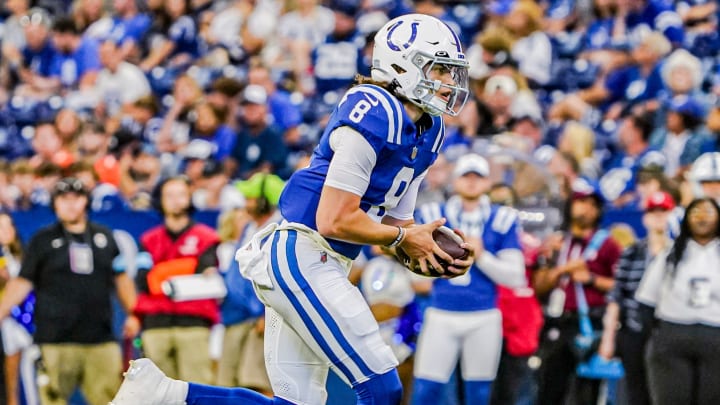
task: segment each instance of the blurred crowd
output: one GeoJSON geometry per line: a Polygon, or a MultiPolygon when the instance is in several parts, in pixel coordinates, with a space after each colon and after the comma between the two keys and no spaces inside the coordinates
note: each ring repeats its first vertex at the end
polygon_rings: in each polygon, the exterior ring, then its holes
{"type": "MultiPolygon", "coordinates": [[[[525,233],[522,239],[530,283],[519,308],[540,303],[547,309],[557,288],[568,290],[553,320],[518,321],[532,329],[521,333],[519,362],[506,359],[505,351],[499,366],[518,365],[511,375],[518,398],[496,403],[592,403],[600,395],[615,397],[607,385],[581,384],[566,393],[578,359],[570,350],[581,316],[572,287],[577,283],[587,290],[588,315],[596,333],[604,330],[600,352],[607,360],[616,356],[612,321],[603,325],[608,295],[619,307],[614,320],[627,322],[627,307],[643,274],[636,274],[630,290],[613,276],[620,265],[650,266],[647,246],[639,254],[636,245],[651,240],[653,257],[683,241],[664,262],[677,272],[697,232],[693,218],[712,215],[720,198],[720,9],[714,0],[5,0],[0,10],[0,207],[7,214],[51,206],[54,187],[65,176],[80,178],[89,193],[89,210],[94,213],[150,211],[157,208],[157,187],[163,180],[184,174],[187,178],[193,208],[221,213],[221,237],[231,248],[240,236],[237,227],[251,222],[241,211],[263,192],[247,193],[247,183],[257,172],[286,179],[297,169],[306,166],[331,111],[358,75],[368,75],[375,32],[389,19],[412,11],[439,17],[458,33],[470,65],[471,98],[459,116],[446,119],[447,133],[442,154],[428,174],[417,203],[443,202],[452,195],[453,165],[471,151],[488,159],[488,176],[497,186],[489,190],[494,203],[515,206],[525,233]],[[598,258],[579,254],[570,257],[562,239],[572,235],[573,221],[590,221],[593,229],[608,228],[613,245],[603,266],[587,265],[598,258]],[[661,209],[668,217],[646,221],[644,215],[661,209]],[[621,256],[623,249],[636,246],[634,259],[621,256]]],[[[710,328],[720,327],[720,318],[679,318],[666,308],[649,317],[656,321],[630,327],[643,348],[660,318],[663,329],[683,336],[673,325],[698,323],[710,328]]],[[[715,308],[712,275],[681,278],[691,284],[691,308],[715,308]]],[[[657,344],[675,350],[669,339],[656,341],[647,363],[662,372],[655,376],[657,395],[671,395],[659,389],[673,387],[671,370],[677,365],[659,364],[657,344]]],[[[390,302],[403,307],[430,289],[427,283],[413,282],[409,299],[390,302]]],[[[19,245],[26,241],[3,241],[4,256],[19,261],[19,245]]],[[[397,348],[409,359],[415,346],[407,332],[397,348]]],[[[645,290],[644,304],[662,307],[659,297],[645,290]]],[[[644,370],[645,358],[625,369],[635,377],[644,370]]],[[[714,330],[698,332],[702,342],[714,342],[714,330]]],[[[697,392],[691,395],[698,404],[717,403],[697,392]]],[[[720,376],[720,368],[703,378],[691,372],[694,381],[720,376]]],[[[583,250],[593,237],[583,233],[583,250]]]]}

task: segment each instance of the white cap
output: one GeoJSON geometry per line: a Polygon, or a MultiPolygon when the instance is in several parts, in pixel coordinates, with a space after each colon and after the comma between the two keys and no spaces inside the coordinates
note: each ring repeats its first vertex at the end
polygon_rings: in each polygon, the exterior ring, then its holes
{"type": "Polygon", "coordinates": [[[518,89],[517,84],[513,78],[505,75],[494,75],[487,80],[484,87],[484,92],[487,94],[494,94],[498,90],[499,90],[508,96],[513,96],[517,93],[518,89]]]}
{"type": "Polygon", "coordinates": [[[245,103],[260,104],[266,104],[267,100],[267,93],[264,87],[254,84],[249,84],[245,89],[243,93],[243,100],[245,103]]]}
{"type": "Polygon", "coordinates": [[[691,179],[698,182],[720,181],[720,152],[707,152],[698,157],[692,166],[690,173],[691,179]]]}
{"type": "Polygon", "coordinates": [[[469,173],[476,173],[483,177],[489,177],[489,166],[487,160],[478,154],[470,153],[459,158],[456,163],[453,172],[453,177],[459,177],[469,173]]]}

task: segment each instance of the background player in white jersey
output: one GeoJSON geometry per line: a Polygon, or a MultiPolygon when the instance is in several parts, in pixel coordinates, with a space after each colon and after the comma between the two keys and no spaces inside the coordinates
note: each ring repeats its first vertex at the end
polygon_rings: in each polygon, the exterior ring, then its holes
{"type": "Polygon", "coordinates": [[[520,246],[517,213],[511,208],[492,204],[485,194],[491,187],[488,163],[481,155],[469,154],[458,159],[453,174],[454,195],[445,203],[433,203],[421,206],[416,215],[418,222],[426,223],[442,217],[447,218],[448,225],[461,230],[469,243],[475,246],[475,264],[462,276],[450,279],[439,278],[434,281],[429,308],[425,312],[423,325],[418,342],[415,362],[412,405],[430,405],[440,403],[444,393],[443,389],[460,359],[465,404],[481,405],[489,403],[492,382],[496,374],[502,347],[502,321],[500,312],[497,308],[496,283],[513,288],[525,286],[525,262],[520,246]]]}
{"type": "Polygon", "coordinates": [[[445,135],[441,114],[457,115],[467,99],[467,64],[457,35],[446,25],[434,17],[412,14],[393,19],[377,32],[373,54],[372,80],[360,78],[361,84],[349,90],[332,114],[308,167],[295,173],[288,182],[278,205],[285,220],[280,226],[261,231],[247,250],[238,250],[241,271],[254,282],[257,295],[266,306],[265,359],[275,398],[269,399],[242,388],[220,388],[171,380],[159,373],[151,362],[142,359],[131,364],[124,383],[113,402],[117,405],[162,404],[324,404],[326,399],[325,383],[330,366],[357,392],[358,404],[397,404],[403,394],[396,370],[397,360],[378,332],[378,326],[358,289],[347,280],[347,271],[362,245],[400,246],[416,261],[423,272],[428,272],[428,267],[441,268],[434,254],[453,264],[446,271],[461,274],[471,265],[473,258],[453,261],[432,239],[431,232],[445,222],[442,218],[423,225],[411,226],[418,188],[428,168],[435,160],[445,135]]]}

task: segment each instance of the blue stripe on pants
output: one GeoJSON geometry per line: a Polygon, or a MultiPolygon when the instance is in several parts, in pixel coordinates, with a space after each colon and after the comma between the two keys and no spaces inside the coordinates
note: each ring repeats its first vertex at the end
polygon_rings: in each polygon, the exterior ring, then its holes
{"type": "MultiPolygon", "coordinates": [[[[301,274],[297,260],[295,247],[297,240],[297,232],[289,229],[286,245],[287,266],[295,282],[302,286],[306,286],[303,290],[306,297],[317,311],[319,316],[327,323],[326,325],[346,353],[352,353],[351,359],[355,361],[361,372],[367,376],[374,374],[355,352],[343,335],[334,320],[311,289],[307,281],[301,274]]],[[[302,304],[290,289],[281,272],[277,254],[279,232],[274,235],[271,262],[273,273],[280,287],[303,321],[309,332],[329,359],[352,383],[355,379],[349,369],[340,361],[315,323],[302,304]]]]}

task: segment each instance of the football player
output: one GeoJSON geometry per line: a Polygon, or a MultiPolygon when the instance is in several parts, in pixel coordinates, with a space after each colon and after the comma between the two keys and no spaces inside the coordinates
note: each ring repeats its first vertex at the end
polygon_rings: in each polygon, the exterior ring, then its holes
{"type": "Polygon", "coordinates": [[[420,405],[441,403],[446,386],[459,360],[463,382],[465,403],[483,405],[489,402],[492,382],[496,375],[502,348],[502,317],[497,305],[497,285],[514,288],[527,286],[524,257],[520,247],[518,215],[513,208],[492,204],[485,194],[491,187],[488,162],[479,154],[467,154],[458,159],[453,170],[454,195],[444,203],[432,203],[421,206],[416,216],[419,223],[428,223],[439,218],[447,218],[448,225],[463,232],[468,242],[475,246],[476,261],[466,274],[451,279],[439,278],[433,282],[430,305],[426,310],[418,342],[414,367],[413,404],[420,405]]]}
{"type": "Polygon", "coordinates": [[[378,326],[360,292],[346,278],[351,263],[363,245],[400,246],[418,264],[411,266],[429,274],[429,268],[442,269],[434,255],[452,264],[443,271],[455,274],[465,273],[473,261],[472,246],[462,243],[472,253],[467,260],[454,260],[433,241],[432,231],[445,223],[444,218],[411,227],[418,188],[429,166],[435,161],[445,135],[442,114],[457,115],[467,100],[467,62],[457,35],[443,22],[427,15],[411,14],[392,19],[376,33],[371,78],[358,78],[358,84],[347,92],[332,114],[308,167],[295,173],[288,182],[278,204],[285,222],[259,232],[250,244],[237,252],[241,272],[253,281],[258,296],[266,306],[265,359],[275,398],[269,399],[244,388],[220,388],[168,379],[147,359],[135,361],[127,372],[123,385],[113,401],[114,405],[139,404],[324,404],[327,396],[325,382],[331,366],[357,393],[358,404],[398,404],[403,394],[396,370],[397,360],[379,334],[378,326]]]}

